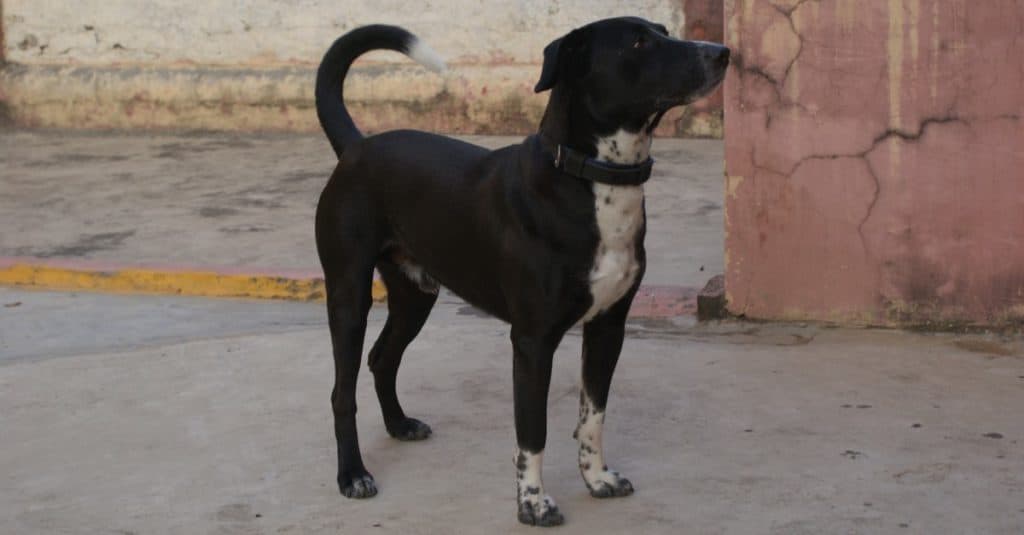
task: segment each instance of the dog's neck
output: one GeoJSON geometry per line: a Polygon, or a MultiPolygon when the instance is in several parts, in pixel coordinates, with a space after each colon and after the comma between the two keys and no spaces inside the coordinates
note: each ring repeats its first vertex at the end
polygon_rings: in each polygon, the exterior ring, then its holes
{"type": "Polygon", "coordinates": [[[613,126],[603,125],[590,114],[582,100],[572,97],[570,89],[557,84],[552,91],[550,99],[540,126],[539,135],[550,151],[561,145],[576,150],[601,162],[623,165],[637,165],[649,159],[653,129],[662,114],[654,114],[641,124],[613,126]],[[612,132],[603,134],[597,132],[612,132]]]}
{"type": "Polygon", "coordinates": [[[596,138],[597,161],[624,165],[636,165],[646,161],[649,157],[651,144],[651,134],[643,129],[634,133],[624,129],[620,129],[613,134],[596,138]]]}

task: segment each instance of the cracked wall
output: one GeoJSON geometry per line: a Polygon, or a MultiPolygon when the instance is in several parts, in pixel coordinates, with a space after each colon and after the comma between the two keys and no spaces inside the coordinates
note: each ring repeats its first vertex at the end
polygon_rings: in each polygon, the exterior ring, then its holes
{"type": "Polygon", "coordinates": [[[726,286],[730,312],[756,318],[809,319],[865,324],[916,324],[943,325],[1020,323],[1024,317],[1024,26],[1024,0],[891,0],[872,2],[849,0],[726,0],[727,38],[735,57],[726,85],[726,286]]]}
{"type": "MultiPolygon", "coordinates": [[[[685,35],[689,15],[707,21],[711,27],[721,26],[721,3],[699,0],[684,13],[685,0],[522,0],[515,2],[481,2],[477,0],[425,0],[414,5],[400,0],[325,2],[318,0],[169,0],[46,2],[35,0],[2,0],[7,58],[15,67],[0,74],[0,103],[8,102],[18,123],[28,126],[107,128],[196,128],[222,130],[319,130],[312,108],[315,68],[327,46],[340,34],[359,25],[380,22],[402,25],[414,31],[447,59],[451,70],[442,77],[413,66],[398,54],[382,52],[363,57],[352,72],[347,95],[360,126],[369,132],[401,127],[465,133],[526,133],[534,130],[548,98],[531,91],[539,74],[543,47],[551,40],[595,19],[633,13],[662,22],[677,35],[685,35]]],[[[721,105],[687,115],[679,110],[662,122],[661,135],[721,136],[721,105]]]]}

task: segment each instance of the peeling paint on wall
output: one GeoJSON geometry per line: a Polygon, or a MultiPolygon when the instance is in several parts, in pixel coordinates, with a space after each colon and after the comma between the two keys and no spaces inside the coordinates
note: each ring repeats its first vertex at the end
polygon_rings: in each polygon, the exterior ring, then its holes
{"type": "Polygon", "coordinates": [[[907,7],[908,12],[909,36],[909,43],[911,54],[911,66],[916,74],[919,64],[919,34],[918,27],[921,21],[920,0],[908,0],[907,7]]]}
{"type": "Polygon", "coordinates": [[[6,62],[6,42],[4,36],[4,28],[6,23],[4,18],[3,7],[3,2],[4,1],[0,0],[0,67],[6,62]]]}
{"type": "MultiPolygon", "coordinates": [[[[889,0],[889,19],[888,52],[887,60],[888,64],[889,108],[889,129],[901,129],[902,86],[904,55],[904,35],[905,29],[903,0],[889,0]]],[[[888,143],[890,154],[890,174],[895,180],[900,170],[900,144],[893,139],[888,143]]]]}
{"type": "Polygon", "coordinates": [[[904,41],[904,15],[903,0],[888,0],[889,11],[888,53],[887,58],[888,70],[889,104],[890,108],[889,119],[889,127],[896,129],[901,128],[901,118],[900,113],[901,109],[904,41]]]}
{"type": "Polygon", "coordinates": [[[848,35],[858,28],[857,14],[861,5],[861,0],[836,0],[835,19],[837,27],[840,31],[840,35],[848,35]]]}
{"type": "Polygon", "coordinates": [[[940,41],[940,34],[938,30],[940,27],[940,5],[936,2],[932,2],[932,21],[931,34],[932,36],[931,49],[929,86],[931,103],[934,104],[938,96],[938,77],[939,73],[940,41]]]}

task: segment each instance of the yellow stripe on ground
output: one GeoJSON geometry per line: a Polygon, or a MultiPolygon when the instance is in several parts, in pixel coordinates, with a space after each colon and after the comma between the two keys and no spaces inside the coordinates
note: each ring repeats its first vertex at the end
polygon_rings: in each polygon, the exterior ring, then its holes
{"type": "MultiPolygon", "coordinates": [[[[261,275],[227,274],[197,271],[165,271],[142,269],[127,269],[115,271],[94,271],[76,270],[40,265],[19,264],[0,269],[0,285],[52,290],[105,292],[127,294],[137,293],[221,297],[233,297],[298,300],[322,300],[324,296],[324,284],[321,278],[299,279],[261,275]]],[[[382,281],[374,280],[372,290],[373,300],[383,300],[387,294],[382,281]]]]}

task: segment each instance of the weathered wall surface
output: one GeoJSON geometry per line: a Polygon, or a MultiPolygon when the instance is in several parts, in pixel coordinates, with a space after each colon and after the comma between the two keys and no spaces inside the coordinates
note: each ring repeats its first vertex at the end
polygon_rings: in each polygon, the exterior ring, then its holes
{"type": "MultiPolygon", "coordinates": [[[[546,97],[532,94],[544,45],[577,26],[604,17],[633,13],[665,24],[681,36],[686,30],[683,0],[521,0],[514,2],[481,2],[477,0],[427,0],[417,3],[395,0],[332,2],[320,0],[147,0],[129,1],[85,0],[75,1],[2,0],[7,60],[14,64],[0,80],[17,121],[36,126],[161,127],[316,130],[312,87],[315,67],[328,45],[343,32],[366,23],[390,23],[408,27],[449,60],[450,72],[440,76],[413,66],[396,53],[375,53],[361,60],[349,79],[348,97],[356,117],[366,130],[411,126],[451,132],[502,133],[532,131],[540,117],[546,97]]],[[[720,135],[720,108],[705,108],[698,118],[675,116],[666,123],[666,132],[720,135]]]]}
{"type": "Polygon", "coordinates": [[[1004,323],[1024,320],[1024,0],[899,0],[864,2],[849,0],[726,0],[727,40],[736,52],[726,91],[727,227],[727,296],[731,312],[759,318],[804,318],[866,323],[1004,323]]]}
{"type": "MultiPolygon", "coordinates": [[[[724,42],[724,12],[722,0],[686,0],[684,4],[685,30],[681,33],[688,39],[709,41],[720,43],[724,42]]],[[[675,122],[677,131],[694,136],[721,137],[723,128],[723,93],[720,88],[707,97],[694,103],[683,110],[680,118],[675,122]]]]}
{"type": "Polygon", "coordinates": [[[4,32],[3,4],[0,0],[0,66],[6,61],[6,54],[4,32]]]}

